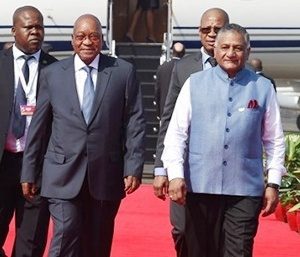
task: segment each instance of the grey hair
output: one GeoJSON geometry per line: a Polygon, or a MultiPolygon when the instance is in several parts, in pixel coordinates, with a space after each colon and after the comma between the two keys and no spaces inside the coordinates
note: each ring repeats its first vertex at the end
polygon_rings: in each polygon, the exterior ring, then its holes
{"type": "Polygon", "coordinates": [[[216,38],[216,42],[217,42],[219,35],[230,31],[234,31],[238,33],[244,37],[247,48],[250,48],[250,38],[249,34],[245,28],[239,25],[234,23],[230,23],[223,26],[219,31],[216,38]]]}

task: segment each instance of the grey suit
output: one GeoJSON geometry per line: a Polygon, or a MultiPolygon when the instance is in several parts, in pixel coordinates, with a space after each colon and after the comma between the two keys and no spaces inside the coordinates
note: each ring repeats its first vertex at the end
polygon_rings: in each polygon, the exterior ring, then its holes
{"type": "MultiPolygon", "coordinates": [[[[141,95],[132,65],[123,60],[101,55],[100,60],[94,102],[89,123],[86,124],[81,111],[75,84],[74,57],[68,58],[59,62],[44,70],[41,75],[41,86],[37,106],[37,110],[33,118],[29,132],[25,151],[21,182],[35,182],[35,167],[38,162],[38,154],[42,141],[46,139],[48,143],[47,151],[44,158],[41,194],[50,199],[50,209],[52,217],[60,219],[62,214],[55,209],[56,199],[71,206],[69,216],[74,224],[62,224],[70,227],[70,241],[64,241],[62,247],[77,247],[79,238],[81,217],[75,217],[78,210],[84,209],[84,199],[80,198],[84,192],[90,195],[102,209],[97,213],[92,213],[95,217],[102,218],[102,224],[111,224],[109,228],[111,234],[113,229],[113,222],[121,199],[125,196],[123,177],[132,175],[141,178],[143,167],[143,160],[144,150],[143,146],[145,126],[141,101],[141,95]],[[108,205],[114,205],[111,213],[103,214],[106,210],[108,205]],[[51,133],[48,137],[45,128],[52,127],[51,133]]],[[[59,256],[78,256],[77,249],[72,255],[66,255],[61,251],[59,256]]],[[[110,245],[106,245],[107,253],[100,256],[109,256],[110,245]]],[[[50,256],[55,253],[50,251],[50,256]]],[[[52,244],[51,249],[56,247],[52,244]]],[[[109,239],[107,244],[111,243],[109,239]]]]}
{"type": "Polygon", "coordinates": [[[173,111],[177,98],[182,87],[187,78],[192,74],[203,69],[202,59],[202,55],[200,51],[194,54],[188,55],[184,57],[175,64],[172,74],[168,93],[166,99],[164,107],[163,114],[161,118],[161,124],[157,144],[156,152],[155,167],[163,167],[163,164],[161,160],[161,156],[163,151],[163,142],[173,111]]]}
{"type": "MultiPolygon", "coordinates": [[[[29,256],[36,257],[43,256],[44,249],[46,244],[49,219],[49,214],[47,202],[38,195],[31,201],[25,201],[21,192],[20,177],[23,153],[11,153],[5,150],[5,145],[9,128],[14,102],[15,83],[14,72],[14,60],[12,48],[0,52],[0,118],[1,122],[0,129],[0,216],[0,250],[3,245],[7,235],[9,224],[13,216],[14,210],[16,210],[16,237],[12,256],[29,256]]],[[[39,62],[39,70],[56,61],[55,58],[41,51],[39,62]]],[[[36,171],[36,181],[39,186],[40,183],[40,170],[37,164],[36,171]]]]}
{"type": "MultiPolygon", "coordinates": [[[[163,162],[161,161],[161,157],[164,147],[163,143],[165,136],[175,105],[177,98],[182,87],[187,78],[192,74],[203,69],[202,59],[202,55],[200,51],[194,54],[188,55],[184,57],[180,60],[175,63],[172,74],[168,93],[166,99],[161,120],[161,124],[158,137],[157,144],[156,152],[155,167],[163,167],[163,162]]],[[[177,254],[178,257],[187,257],[187,251],[185,239],[184,235],[185,225],[185,211],[184,207],[172,201],[170,203],[170,215],[171,223],[173,227],[172,232],[172,236],[174,241],[177,254]]]]}
{"type": "Polygon", "coordinates": [[[158,68],[156,74],[155,95],[156,104],[158,116],[161,117],[162,115],[165,102],[169,87],[173,68],[174,68],[175,62],[179,60],[178,58],[172,58],[169,62],[166,61],[161,65],[158,68]]]}

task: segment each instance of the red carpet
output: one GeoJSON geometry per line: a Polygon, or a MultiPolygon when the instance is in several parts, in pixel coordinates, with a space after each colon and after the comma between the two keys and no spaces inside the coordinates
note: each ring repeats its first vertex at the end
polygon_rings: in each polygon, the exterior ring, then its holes
{"type": "MultiPolygon", "coordinates": [[[[151,185],[143,185],[134,195],[130,195],[123,201],[118,214],[116,222],[115,234],[112,249],[112,253],[111,257],[175,257],[175,253],[170,233],[171,225],[170,227],[168,215],[169,210],[168,201],[164,202],[155,198],[151,185]]],[[[254,257],[300,257],[300,235],[295,232],[290,231],[288,224],[277,221],[273,216],[261,219],[259,230],[255,242],[254,253],[254,257]]],[[[7,254],[10,254],[13,241],[13,224],[11,224],[9,235],[5,247],[7,254]]]]}

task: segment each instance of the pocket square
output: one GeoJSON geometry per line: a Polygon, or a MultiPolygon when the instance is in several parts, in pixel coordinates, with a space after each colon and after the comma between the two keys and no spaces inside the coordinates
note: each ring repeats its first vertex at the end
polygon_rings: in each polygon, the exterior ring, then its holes
{"type": "Polygon", "coordinates": [[[247,107],[248,108],[255,109],[259,107],[257,100],[253,99],[251,99],[248,104],[247,107]]]}

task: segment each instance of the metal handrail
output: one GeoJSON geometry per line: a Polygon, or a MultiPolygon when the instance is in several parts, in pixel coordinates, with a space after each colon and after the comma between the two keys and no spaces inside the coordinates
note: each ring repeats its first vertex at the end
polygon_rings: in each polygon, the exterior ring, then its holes
{"type": "Polygon", "coordinates": [[[115,56],[115,42],[113,39],[113,0],[108,0],[107,17],[107,29],[106,34],[107,36],[106,40],[106,44],[109,50],[109,55],[114,56],[115,56]]]}

